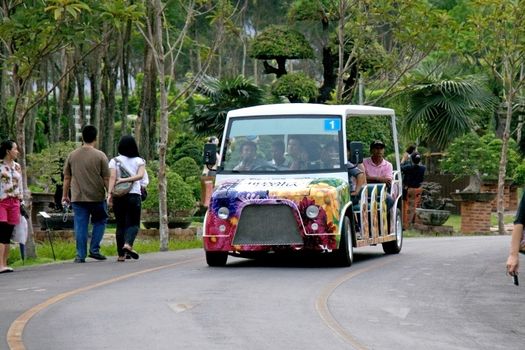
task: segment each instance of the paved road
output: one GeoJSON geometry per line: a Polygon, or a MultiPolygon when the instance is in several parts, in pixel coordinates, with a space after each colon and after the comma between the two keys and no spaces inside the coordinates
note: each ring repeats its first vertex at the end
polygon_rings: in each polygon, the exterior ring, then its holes
{"type": "Polygon", "coordinates": [[[509,239],[508,235],[483,237],[407,239],[401,255],[385,256],[379,246],[357,250],[355,264],[350,268],[333,268],[324,263],[303,259],[296,261],[277,259],[254,261],[230,258],[226,268],[208,268],[201,250],[146,254],[137,262],[116,263],[112,261],[77,264],[68,263],[28,268],[0,276],[0,349],[9,349],[5,334],[10,326],[11,342],[20,339],[27,349],[197,349],[320,349],[522,349],[525,336],[525,286],[515,287],[503,271],[509,239]],[[21,338],[14,330],[22,330],[21,338]]]}

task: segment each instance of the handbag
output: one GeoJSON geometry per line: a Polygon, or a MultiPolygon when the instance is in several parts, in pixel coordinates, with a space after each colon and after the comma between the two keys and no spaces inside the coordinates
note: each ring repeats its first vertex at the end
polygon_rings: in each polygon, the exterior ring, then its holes
{"type": "Polygon", "coordinates": [[[147,199],[147,195],[148,195],[146,187],[142,186],[141,187],[141,201],[145,201],[147,199]]]}
{"type": "MultiPolygon", "coordinates": [[[[133,185],[133,182],[123,182],[115,185],[112,191],[112,196],[115,197],[121,197],[129,193],[133,185]]],[[[115,161],[117,165],[118,171],[120,174],[119,178],[126,178],[131,176],[127,170],[122,166],[120,161],[116,158],[114,158],[114,162],[115,161]]]]}

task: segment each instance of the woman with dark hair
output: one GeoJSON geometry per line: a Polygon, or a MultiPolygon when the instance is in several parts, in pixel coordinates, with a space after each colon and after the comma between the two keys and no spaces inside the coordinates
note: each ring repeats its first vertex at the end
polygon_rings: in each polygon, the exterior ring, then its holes
{"type": "Polygon", "coordinates": [[[139,255],[132,247],[140,226],[141,204],[141,182],[145,173],[145,161],[139,155],[138,147],[134,138],[129,135],[121,137],[118,147],[118,156],[110,160],[109,165],[110,172],[108,205],[113,206],[113,210],[116,218],[116,240],[118,256],[117,261],[121,262],[125,261],[127,255],[134,259],[138,259],[139,255]],[[112,194],[113,189],[116,185],[125,182],[133,182],[130,191],[125,195],[115,198],[112,194]],[[128,173],[129,177],[122,177],[124,171],[128,173]]]}
{"type": "Polygon", "coordinates": [[[7,266],[7,262],[9,253],[11,236],[13,232],[14,226],[18,224],[20,220],[20,202],[22,199],[23,193],[22,189],[23,183],[21,168],[19,164],[15,162],[18,156],[19,151],[15,142],[11,140],[7,140],[1,143],[0,150],[0,247],[0,273],[13,272],[12,268],[7,266]]]}

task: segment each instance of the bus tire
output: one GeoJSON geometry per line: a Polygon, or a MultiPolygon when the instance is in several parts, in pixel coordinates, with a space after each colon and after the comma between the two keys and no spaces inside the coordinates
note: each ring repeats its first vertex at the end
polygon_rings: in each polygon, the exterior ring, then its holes
{"type": "Polygon", "coordinates": [[[393,241],[386,242],[382,244],[383,249],[386,254],[399,254],[402,248],[403,238],[403,232],[401,214],[401,212],[398,207],[396,210],[395,223],[395,231],[396,239],[393,241]]]}
{"type": "Polygon", "coordinates": [[[212,267],[225,266],[227,261],[228,256],[228,252],[212,252],[206,251],[205,253],[206,257],[206,261],[208,265],[208,266],[212,267]]]}
{"type": "Polygon", "coordinates": [[[353,255],[353,230],[350,224],[350,219],[345,215],[342,224],[340,246],[338,250],[334,252],[334,261],[337,266],[348,267],[352,265],[354,256],[353,255]]]}

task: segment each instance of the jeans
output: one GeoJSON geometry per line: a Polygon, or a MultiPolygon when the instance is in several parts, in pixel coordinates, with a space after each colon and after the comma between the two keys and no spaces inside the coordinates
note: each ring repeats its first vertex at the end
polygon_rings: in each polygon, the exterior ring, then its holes
{"type": "Polygon", "coordinates": [[[125,256],[125,252],[121,249],[126,243],[132,247],[139,230],[141,214],[141,198],[139,194],[130,193],[120,197],[113,198],[113,209],[116,221],[116,240],[118,256],[125,256]]]}
{"type": "Polygon", "coordinates": [[[85,259],[87,254],[88,226],[91,217],[92,229],[89,253],[99,253],[100,247],[100,243],[103,237],[108,216],[106,201],[101,202],[73,202],[72,205],[74,213],[74,227],[76,243],[77,258],[85,259]]]}

